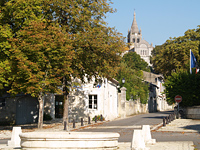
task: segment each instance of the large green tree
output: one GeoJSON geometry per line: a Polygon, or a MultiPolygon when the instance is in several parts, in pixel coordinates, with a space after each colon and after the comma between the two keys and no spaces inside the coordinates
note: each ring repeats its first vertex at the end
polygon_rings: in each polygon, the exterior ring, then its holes
{"type": "Polygon", "coordinates": [[[200,105],[200,91],[199,93],[200,85],[200,74],[194,74],[196,73],[190,74],[189,71],[180,70],[176,72],[173,72],[171,76],[168,77],[164,85],[166,88],[165,90],[168,103],[171,104],[175,103],[175,101],[174,99],[176,95],[181,95],[182,97],[182,101],[180,104],[180,105],[185,107],[190,106],[200,105]]]}
{"type": "Polygon", "coordinates": [[[199,105],[199,79],[199,74],[195,74],[193,70],[193,74],[189,74],[190,58],[190,49],[191,49],[195,56],[197,60],[197,62],[199,61],[200,43],[200,26],[198,26],[197,29],[190,29],[186,31],[184,35],[176,38],[171,38],[168,40],[163,44],[154,48],[152,55],[152,60],[153,66],[156,72],[158,73],[162,73],[163,74],[165,78],[165,82],[164,86],[166,87],[165,91],[168,103],[171,104],[175,103],[174,98],[177,95],[181,95],[183,99],[183,101],[179,104],[182,106],[190,106],[199,105]]]}
{"type": "Polygon", "coordinates": [[[63,120],[67,120],[68,112],[67,107],[68,101],[67,96],[69,89],[68,85],[71,81],[71,77],[77,77],[83,80],[85,76],[89,79],[93,76],[95,77],[100,76],[104,77],[109,74],[111,76],[115,74],[115,66],[120,62],[120,54],[124,46],[123,40],[120,34],[112,28],[109,28],[104,20],[105,15],[109,12],[112,13],[113,11],[109,5],[111,1],[103,0],[98,1],[94,0],[73,1],[65,0],[50,0],[46,1],[40,0],[6,0],[0,2],[0,28],[2,32],[0,34],[0,46],[1,50],[0,59],[0,67],[2,71],[0,74],[0,89],[9,85],[11,94],[23,93],[38,97],[40,105],[40,110],[38,127],[41,128],[43,117],[42,115],[43,99],[44,94],[48,92],[60,92],[57,86],[63,86],[65,98],[65,110],[63,120]]]}
{"type": "Polygon", "coordinates": [[[148,65],[139,55],[134,52],[129,52],[123,56],[120,66],[118,67],[118,71],[116,77],[116,78],[120,83],[120,85],[125,87],[127,88],[126,95],[126,99],[128,100],[132,99],[136,99],[140,98],[141,103],[145,104],[147,102],[148,98],[148,84],[147,84],[144,82],[142,80],[143,75],[142,70],[149,71],[148,66],[148,65]],[[122,84],[122,79],[125,78],[125,84],[122,84]]]}
{"type": "Polygon", "coordinates": [[[127,53],[123,56],[122,61],[123,61],[131,68],[137,70],[141,70],[145,71],[150,72],[150,67],[149,67],[147,62],[143,59],[135,52],[130,52],[128,53],[127,53]]]}
{"type": "Polygon", "coordinates": [[[199,56],[200,36],[200,27],[199,25],[197,29],[193,29],[187,30],[183,36],[168,39],[164,44],[155,47],[152,53],[152,59],[153,67],[157,73],[162,73],[166,79],[167,76],[170,76],[172,72],[175,72],[180,69],[187,70],[189,70],[189,65],[190,49],[191,49],[198,61],[199,60],[199,56]]]}

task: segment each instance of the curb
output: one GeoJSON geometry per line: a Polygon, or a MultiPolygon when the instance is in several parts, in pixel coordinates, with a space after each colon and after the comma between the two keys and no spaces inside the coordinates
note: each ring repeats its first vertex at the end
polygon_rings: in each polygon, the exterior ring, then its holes
{"type": "Polygon", "coordinates": [[[151,131],[155,131],[162,127],[163,125],[163,123],[161,123],[157,125],[152,128],[151,131]]]}

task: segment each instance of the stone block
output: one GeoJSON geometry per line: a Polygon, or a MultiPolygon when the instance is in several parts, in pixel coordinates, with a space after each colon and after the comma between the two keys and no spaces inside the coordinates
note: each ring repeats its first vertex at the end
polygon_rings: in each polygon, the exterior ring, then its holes
{"type": "Polygon", "coordinates": [[[11,147],[20,147],[20,144],[21,140],[19,136],[20,133],[22,133],[21,127],[14,127],[13,126],[11,139],[12,140],[8,141],[8,146],[11,147]]]}
{"type": "Polygon", "coordinates": [[[143,135],[143,131],[141,130],[134,130],[132,141],[131,145],[131,149],[134,150],[148,150],[150,149],[146,147],[143,135]]]}
{"type": "Polygon", "coordinates": [[[144,142],[147,144],[155,144],[156,143],[156,139],[152,139],[150,128],[150,126],[148,125],[143,125],[142,127],[142,131],[144,139],[144,142]]]}

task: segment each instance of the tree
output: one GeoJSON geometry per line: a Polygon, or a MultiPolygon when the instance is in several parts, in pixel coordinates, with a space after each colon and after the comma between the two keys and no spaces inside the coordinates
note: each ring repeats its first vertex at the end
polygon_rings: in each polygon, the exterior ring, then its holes
{"type": "Polygon", "coordinates": [[[141,70],[145,71],[150,72],[150,69],[147,62],[144,62],[146,61],[139,56],[141,55],[139,55],[135,52],[130,52],[126,54],[125,54],[122,59],[130,68],[137,70],[141,70]]]}
{"type": "Polygon", "coordinates": [[[134,52],[132,52],[125,54],[123,57],[117,73],[116,78],[120,83],[120,85],[126,87],[127,89],[126,94],[126,98],[127,100],[140,98],[140,102],[144,104],[147,102],[148,96],[148,85],[144,82],[142,80],[143,72],[142,74],[142,69],[143,69],[147,70],[148,66],[147,68],[148,65],[139,55],[134,52]],[[122,80],[124,77],[126,81],[124,85],[122,84],[122,80]]]}
{"type": "Polygon", "coordinates": [[[200,34],[200,27],[199,25],[197,29],[191,29],[186,31],[184,35],[176,38],[171,38],[168,40],[163,44],[155,47],[152,53],[152,59],[153,67],[157,73],[162,73],[166,79],[167,76],[170,76],[172,72],[175,72],[180,69],[187,70],[189,70],[189,66],[190,48],[196,57],[198,61],[199,59],[199,50],[200,40],[199,42],[200,34]]]}
{"type": "Polygon", "coordinates": [[[58,86],[63,86],[65,98],[65,109],[63,120],[67,120],[67,106],[68,102],[67,95],[69,89],[68,85],[71,81],[71,77],[77,77],[84,81],[85,76],[89,79],[94,76],[94,77],[101,76],[99,77],[111,76],[115,74],[115,66],[120,62],[120,54],[124,46],[124,43],[121,34],[120,34],[112,28],[107,27],[106,23],[103,19],[108,12],[112,13],[113,12],[106,0],[90,0],[80,1],[58,0],[42,1],[44,0],[32,0],[28,1],[22,0],[10,0],[6,1],[1,1],[0,6],[0,29],[3,31],[0,35],[0,46],[1,50],[0,59],[1,60],[0,67],[3,71],[0,75],[0,88],[10,86],[10,93],[15,94],[21,93],[30,94],[38,98],[40,105],[40,111],[38,127],[42,128],[42,117],[43,97],[46,92],[60,93],[58,86]]]}
{"type": "Polygon", "coordinates": [[[194,74],[196,73],[190,74],[189,71],[180,70],[176,72],[171,73],[173,74],[172,75],[168,77],[164,85],[166,88],[165,90],[168,104],[172,104],[176,102],[175,101],[174,99],[176,95],[181,95],[183,100],[182,101],[180,104],[180,106],[191,106],[200,105],[200,95],[199,91],[200,85],[200,74],[194,74]]]}
{"type": "Polygon", "coordinates": [[[10,50],[10,59],[12,71],[11,74],[12,76],[10,93],[15,94],[22,92],[25,94],[30,94],[34,97],[38,97],[39,105],[39,128],[43,127],[42,126],[43,116],[43,98],[44,94],[49,92],[56,93],[61,93],[58,88],[58,86],[61,86],[60,80],[62,79],[63,75],[68,75],[71,71],[70,64],[71,66],[71,61],[74,57],[70,39],[67,35],[62,33],[60,27],[52,26],[48,26],[41,22],[31,22],[29,26],[22,28],[16,37],[10,39],[11,46],[10,50]]]}

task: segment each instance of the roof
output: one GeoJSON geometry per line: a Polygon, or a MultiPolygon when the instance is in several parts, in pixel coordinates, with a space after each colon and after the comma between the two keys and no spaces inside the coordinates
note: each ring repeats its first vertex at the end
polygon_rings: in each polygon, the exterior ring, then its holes
{"type": "Polygon", "coordinates": [[[155,78],[156,79],[157,78],[164,79],[163,75],[159,74],[155,74],[150,72],[143,71],[143,77],[144,81],[146,81],[155,85],[157,85],[155,78]]]}
{"type": "Polygon", "coordinates": [[[134,11],[134,17],[133,22],[131,28],[131,32],[134,33],[139,33],[138,25],[137,24],[136,19],[136,15],[134,11]]]}
{"type": "Polygon", "coordinates": [[[120,83],[116,80],[117,79],[112,78],[108,80],[112,81],[111,82],[117,85],[120,83]]]}

